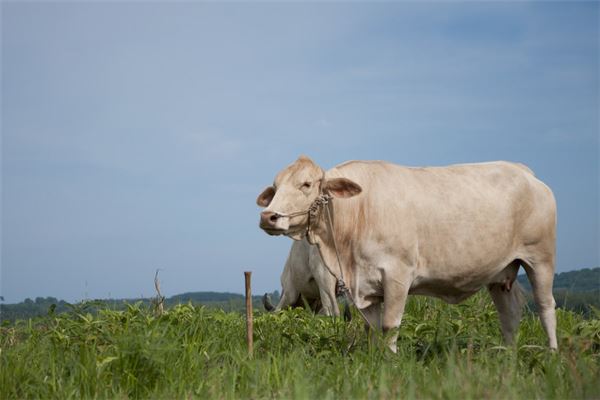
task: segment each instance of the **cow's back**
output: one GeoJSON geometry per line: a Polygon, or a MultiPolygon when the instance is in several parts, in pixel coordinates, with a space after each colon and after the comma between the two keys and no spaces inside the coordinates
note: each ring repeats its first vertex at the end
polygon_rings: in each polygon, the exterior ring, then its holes
{"type": "Polygon", "coordinates": [[[343,176],[360,184],[364,191],[355,198],[336,200],[334,206],[337,217],[336,230],[353,236],[357,246],[379,247],[405,258],[407,263],[416,263],[424,274],[431,274],[444,279],[472,274],[464,280],[477,279],[473,274],[486,274],[497,265],[504,263],[523,246],[538,240],[545,235],[554,235],[555,217],[555,205],[552,193],[526,166],[502,161],[476,164],[463,164],[444,167],[413,168],[377,161],[352,161],[338,166],[327,172],[326,178],[343,176]]]}

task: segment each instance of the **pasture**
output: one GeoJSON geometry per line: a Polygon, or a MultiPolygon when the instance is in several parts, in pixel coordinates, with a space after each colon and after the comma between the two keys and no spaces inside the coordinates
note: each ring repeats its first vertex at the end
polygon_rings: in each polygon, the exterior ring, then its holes
{"type": "Polygon", "coordinates": [[[351,323],[313,315],[302,309],[291,309],[278,314],[255,312],[254,357],[248,357],[245,344],[245,315],[186,304],[170,307],[158,318],[152,309],[140,303],[129,305],[126,310],[101,309],[95,314],[87,313],[85,303],[66,314],[53,315],[2,327],[0,338],[0,399],[27,398],[341,398],[600,398],[600,320],[598,314],[587,319],[571,311],[558,310],[559,353],[549,352],[539,320],[530,310],[524,314],[516,347],[506,348],[502,344],[496,312],[487,293],[480,293],[461,305],[451,306],[436,300],[420,297],[410,299],[398,342],[398,355],[370,342],[357,315],[351,323]]]}

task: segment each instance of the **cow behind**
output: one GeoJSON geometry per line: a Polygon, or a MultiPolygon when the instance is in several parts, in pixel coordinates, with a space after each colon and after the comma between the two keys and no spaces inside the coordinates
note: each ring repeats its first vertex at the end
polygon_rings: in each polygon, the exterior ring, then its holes
{"type": "MultiPolygon", "coordinates": [[[[323,263],[317,247],[310,244],[305,238],[299,241],[293,241],[281,278],[282,294],[277,306],[273,307],[268,301],[267,295],[262,299],[267,311],[278,311],[289,306],[300,307],[307,303],[314,312],[330,316],[340,316],[340,310],[336,298],[336,280],[323,263]]],[[[347,313],[344,318],[350,318],[347,313]]]]}

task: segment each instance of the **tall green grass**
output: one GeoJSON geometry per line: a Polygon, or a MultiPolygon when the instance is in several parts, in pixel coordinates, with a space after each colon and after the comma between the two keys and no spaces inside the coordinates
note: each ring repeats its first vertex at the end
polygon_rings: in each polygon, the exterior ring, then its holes
{"type": "Polygon", "coordinates": [[[248,358],[245,345],[245,320],[243,315],[188,305],[174,306],[158,318],[143,304],[129,305],[127,310],[103,309],[92,316],[83,305],[66,314],[53,315],[0,328],[0,398],[270,398],[466,398],[600,398],[600,320],[597,316],[587,319],[576,313],[558,310],[559,353],[549,352],[539,319],[528,311],[523,319],[517,345],[508,348],[502,344],[497,316],[487,294],[481,293],[461,305],[452,306],[430,299],[415,297],[410,300],[400,332],[397,355],[368,339],[358,315],[351,323],[313,315],[299,308],[276,314],[255,313],[255,355],[248,358]]]}

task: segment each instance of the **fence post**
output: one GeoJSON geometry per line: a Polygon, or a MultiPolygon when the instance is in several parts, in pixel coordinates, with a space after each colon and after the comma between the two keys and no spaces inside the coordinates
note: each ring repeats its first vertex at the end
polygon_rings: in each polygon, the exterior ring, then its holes
{"type": "Polygon", "coordinates": [[[248,352],[251,357],[253,353],[253,322],[252,305],[251,282],[251,271],[244,272],[245,278],[245,284],[246,306],[246,311],[247,333],[247,340],[248,352]]]}

